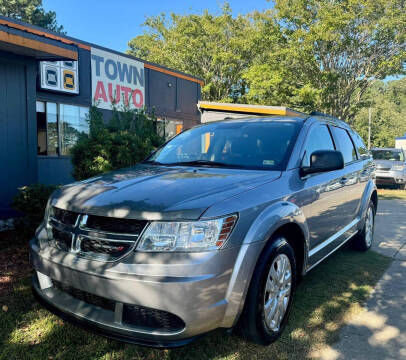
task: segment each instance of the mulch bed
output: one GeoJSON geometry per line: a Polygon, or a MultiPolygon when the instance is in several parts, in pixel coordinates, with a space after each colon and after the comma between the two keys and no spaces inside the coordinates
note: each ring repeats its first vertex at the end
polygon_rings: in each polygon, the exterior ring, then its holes
{"type": "Polygon", "coordinates": [[[14,283],[20,279],[29,276],[32,267],[29,264],[28,245],[28,241],[23,241],[19,239],[15,231],[5,231],[0,233],[0,298],[5,296],[12,291],[14,283]]]}

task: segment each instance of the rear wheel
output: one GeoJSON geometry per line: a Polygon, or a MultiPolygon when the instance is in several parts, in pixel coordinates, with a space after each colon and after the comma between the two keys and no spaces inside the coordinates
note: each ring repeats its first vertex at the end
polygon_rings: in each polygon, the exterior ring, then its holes
{"type": "Polygon", "coordinates": [[[360,251],[367,251],[372,245],[374,233],[375,217],[375,209],[374,205],[372,201],[370,201],[366,214],[364,226],[362,230],[358,234],[353,237],[352,244],[353,248],[360,251]]]}
{"type": "Polygon", "coordinates": [[[277,237],[266,246],[258,262],[253,275],[243,311],[239,323],[239,329],[243,336],[249,340],[262,345],[268,345],[279,337],[286,325],[292,302],[296,281],[296,265],[294,251],[285,238],[281,237],[277,237]]]}

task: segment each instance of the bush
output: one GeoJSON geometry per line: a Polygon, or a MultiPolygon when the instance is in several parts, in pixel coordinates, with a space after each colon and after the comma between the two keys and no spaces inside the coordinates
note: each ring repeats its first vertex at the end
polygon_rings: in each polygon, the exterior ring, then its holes
{"type": "Polygon", "coordinates": [[[71,150],[73,169],[73,177],[78,180],[82,180],[96,175],[117,169],[134,165],[143,159],[164,142],[164,138],[157,133],[159,133],[158,124],[154,115],[150,115],[143,110],[133,110],[126,108],[122,108],[119,110],[113,106],[113,111],[111,119],[105,124],[102,114],[94,105],[89,110],[88,120],[90,129],[89,134],[81,134],[76,144],[71,150]]]}
{"type": "Polygon", "coordinates": [[[33,233],[43,219],[46,206],[49,198],[52,193],[58,186],[52,185],[34,184],[29,186],[25,186],[19,189],[19,193],[13,198],[12,207],[23,214],[22,218],[17,218],[15,222],[15,226],[17,229],[27,231],[33,233]]]}

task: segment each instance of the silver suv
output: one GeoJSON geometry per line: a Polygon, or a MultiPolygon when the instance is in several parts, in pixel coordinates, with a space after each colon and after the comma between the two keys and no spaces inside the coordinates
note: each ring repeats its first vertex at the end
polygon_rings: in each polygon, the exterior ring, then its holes
{"type": "Polygon", "coordinates": [[[376,168],[375,172],[377,185],[388,185],[395,186],[403,190],[406,189],[406,163],[405,154],[403,149],[389,148],[372,148],[371,151],[374,161],[376,168]]]}
{"type": "Polygon", "coordinates": [[[198,126],[182,133],[168,142],[140,165],[62,187],[51,196],[43,223],[30,243],[30,258],[35,271],[33,283],[34,293],[43,305],[61,317],[108,337],[144,345],[163,347],[180,346],[215,328],[239,328],[245,337],[257,343],[267,345],[278,338],[286,325],[296,286],[300,278],[349,240],[355,248],[364,251],[371,247],[378,199],[375,185],[372,179],[373,163],[360,137],[345,122],[319,115],[311,116],[258,118],[221,121],[198,126]]]}

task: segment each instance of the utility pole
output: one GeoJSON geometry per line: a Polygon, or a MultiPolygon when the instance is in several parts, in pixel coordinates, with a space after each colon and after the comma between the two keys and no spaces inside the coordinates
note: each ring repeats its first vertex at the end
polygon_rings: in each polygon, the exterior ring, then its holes
{"type": "Polygon", "coordinates": [[[372,111],[371,107],[369,107],[369,111],[368,126],[368,149],[370,149],[371,145],[371,125],[372,111]]]}

